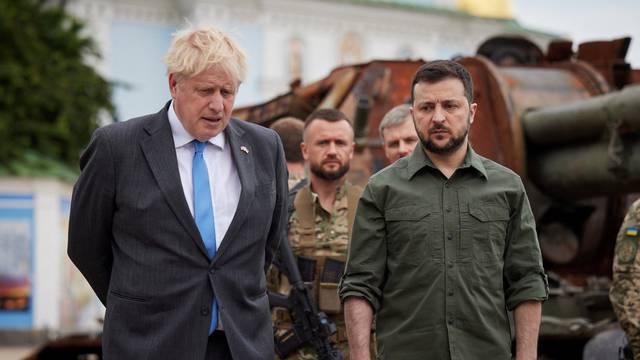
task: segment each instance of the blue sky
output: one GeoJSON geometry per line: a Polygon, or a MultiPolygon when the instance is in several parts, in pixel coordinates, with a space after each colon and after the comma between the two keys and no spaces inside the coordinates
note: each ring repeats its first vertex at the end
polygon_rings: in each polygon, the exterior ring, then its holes
{"type": "Polygon", "coordinates": [[[591,40],[608,40],[631,35],[632,41],[626,59],[635,68],[640,68],[640,0],[616,0],[612,1],[590,0],[573,1],[563,0],[512,0],[513,11],[516,18],[522,25],[535,29],[557,33],[574,41],[574,44],[591,40]]]}

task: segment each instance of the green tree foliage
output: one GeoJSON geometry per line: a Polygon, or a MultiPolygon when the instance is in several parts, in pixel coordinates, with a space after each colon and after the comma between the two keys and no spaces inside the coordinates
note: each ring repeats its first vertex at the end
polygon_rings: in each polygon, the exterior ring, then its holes
{"type": "Polygon", "coordinates": [[[0,175],[39,176],[56,176],[71,180],[75,177],[79,156],[99,122],[99,115],[106,111],[113,114],[113,106],[111,102],[111,85],[84,62],[87,58],[98,54],[92,41],[83,34],[83,25],[58,6],[45,6],[33,0],[0,0],[0,75],[0,175]]]}

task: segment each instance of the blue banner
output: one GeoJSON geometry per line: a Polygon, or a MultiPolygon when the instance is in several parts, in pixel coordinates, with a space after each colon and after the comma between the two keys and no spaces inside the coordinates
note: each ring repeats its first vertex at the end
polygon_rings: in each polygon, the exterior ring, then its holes
{"type": "Polygon", "coordinates": [[[33,308],[32,303],[34,286],[33,285],[34,231],[34,204],[33,195],[0,194],[0,328],[30,328],[33,324],[33,308]]]}

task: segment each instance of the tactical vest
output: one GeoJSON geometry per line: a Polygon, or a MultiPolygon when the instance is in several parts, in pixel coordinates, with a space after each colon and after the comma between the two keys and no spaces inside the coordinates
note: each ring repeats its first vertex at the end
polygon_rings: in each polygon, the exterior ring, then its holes
{"type": "MultiPolygon", "coordinates": [[[[313,247],[316,241],[315,226],[315,215],[313,210],[314,206],[312,199],[311,191],[309,186],[304,186],[296,193],[293,203],[293,210],[295,210],[298,216],[301,235],[300,243],[302,247],[313,247]]],[[[346,183],[347,206],[348,222],[348,232],[351,232],[355,216],[355,211],[362,189],[349,183],[346,183]]]]}
{"type": "MultiPolygon", "coordinates": [[[[342,312],[342,307],[337,294],[338,281],[344,269],[344,264],[347,256],[305,256],[310,257],[316,261],[316,269],[315,280],[312,285],[314,297],[321,311],[331,314],[338,314],[342,312]]],[[[308,182],[302,181],[292,188],[289,196],[290,200],[289,219],[295,209],[298,219],[301,248],[314,248],[316,243],[316,228],[313,199],[308,182]]],[[[347,199],[348,233],[351,234],[357,203],[362,192],[361,188],[346,182],[345,187],[347,199]]]]}

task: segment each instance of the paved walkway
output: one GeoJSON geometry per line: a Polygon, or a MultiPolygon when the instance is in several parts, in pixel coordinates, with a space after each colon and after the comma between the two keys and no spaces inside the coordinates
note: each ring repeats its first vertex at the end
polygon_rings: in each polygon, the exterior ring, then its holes
{"type": "Polygon", "coordinates": [[[35,349],[27,347],[14,347],[0,346],[0,360],[19,360],[24,358],[31,353],[35,349]]]}

